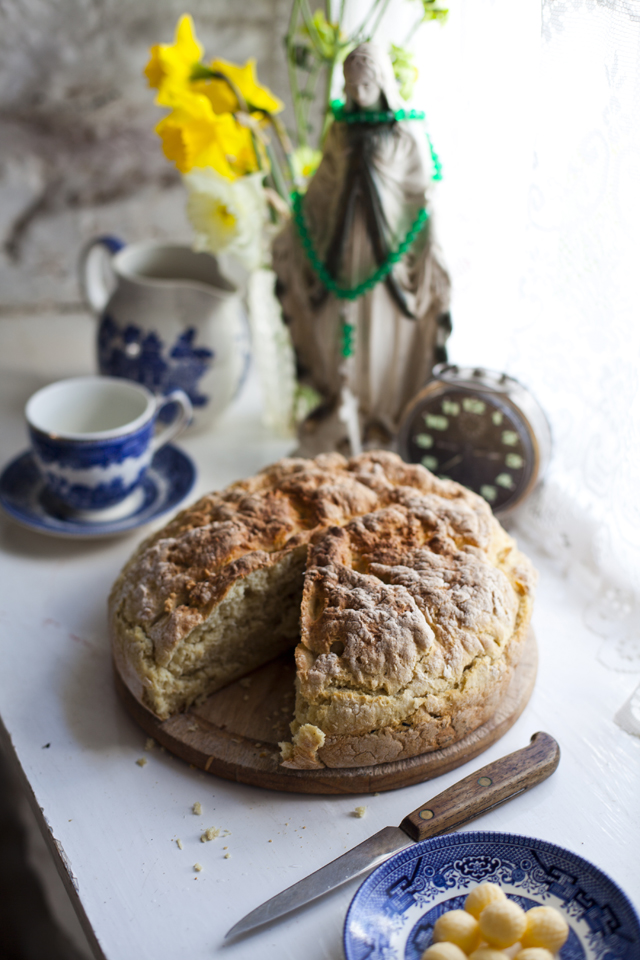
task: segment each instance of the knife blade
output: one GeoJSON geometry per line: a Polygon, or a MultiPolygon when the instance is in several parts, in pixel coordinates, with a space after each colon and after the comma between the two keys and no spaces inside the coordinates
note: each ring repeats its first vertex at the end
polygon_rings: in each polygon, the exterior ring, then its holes
{"type": "Polygon", "coordinates": [[[335,889],[350,880],[371,870],[393,854],[410,846],[415,842],[455,830],[499,805],[508,801],[543,781],[556,770],[560,757],[560,748],[552,736],[538,731],[532,737],[529,745],[478,770],[458,782],[404,818],[398,827],[387,827],[315,872],[284,890],[249,913],[227,932],[225,939],[238,936],[279,918],[335,889]]]}

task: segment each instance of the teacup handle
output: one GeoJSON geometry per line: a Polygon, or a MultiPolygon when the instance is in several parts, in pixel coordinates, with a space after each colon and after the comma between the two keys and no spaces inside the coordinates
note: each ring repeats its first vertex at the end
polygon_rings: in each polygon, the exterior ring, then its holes
{"type": "Polygon", "coordinates": [[[173,422],[164,427],[153,436],[150,447],[152,454],[182,432],[190,424],[193,414],[193,409],[190,399],[184,391],[177,389],[164,397],[157,398],[156,417],[162,408],[172,401],[180,406],[180,412],[173,422]]]}
{"type": "Polygon", "coordinates": [[[96,314],[100,314],[106,305],[115,286],[115,279],[111,263],[112,257],[125,246],[124,242],[114,236],[106,235],[95,238],[87,243],[81,252],[79,262],[79,278],[81,290],[85,300],[96,314]]]}

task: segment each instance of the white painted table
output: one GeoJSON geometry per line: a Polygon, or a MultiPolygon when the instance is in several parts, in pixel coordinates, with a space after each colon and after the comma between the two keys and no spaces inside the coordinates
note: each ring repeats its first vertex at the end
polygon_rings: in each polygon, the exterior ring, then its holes
{"type": "MultiPolygon", "coordinates": [[[[127,716],[114,694],[104,605],[111,583],[143,533],[103,542],[73,542],[51,539],[23,530],[4,517],[0,521],[1,646],[0,714],[14,750],[71,882],[69,887],[76,906],[108,960],[136,958],[208,960],[212,957],[340,960],[342,924],[358,881],[250,939],[222,947],[224,932],[248,910],[389,823],[396,825],[407,812],[478,766],[527,744],[532,733],[541,728],[556,736],[564,753],[557,773],[541,786],[477,821],[474,827],[526,834],[561,844],[594,861],[617,881],[638,908],[640,900],[640,742],[614,725],[613,714],[635,685],[637,677],[609,672],[595,660],[600,641],[582,625],[585,597],[544,558],[532,553],[541,575],[535,618],[541,661],[537,686],[529,706],[512,730],[480,759],[432,782],[373,797],[332,798],[286,795],[238,785],[206,775],[156,749],[144,752],[146,736],[127,716]],[[230,831],[227,837],[202,845],[199,834],[210,825],[230,831]],[[353,809],[366,804],[366,817],[355,819],[353,809]],[[190,812],[195,800],[203,804],[201,818],[190,812]],[[143,768],[135,762],[144,755],[149,761],[143,768]]],[[[0,460],[4,463],[27,446],[21,411],[28,396],[46,381],[92,370],[92,325],[81,316],[0,322],[0,460]]],[[[286,452],[288,443],[272,438],[259,423],[259,397],[252,383],[213,433],[182,441],[199,466],[199,481],[193,497],[252,472],[286,452]]]]}

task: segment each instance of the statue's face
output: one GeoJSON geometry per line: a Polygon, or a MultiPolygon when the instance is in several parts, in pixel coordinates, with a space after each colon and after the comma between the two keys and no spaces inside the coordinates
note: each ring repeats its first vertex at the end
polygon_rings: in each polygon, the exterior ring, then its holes
{"type": "Polygon", "coordinates": [[[347,95],[361,108],[365,109],[376,105],[381,95],[381,88],[377,82],[374,74],[368,66],[361,61],[357,60],[345,67],[345,88],[347,95]]]}

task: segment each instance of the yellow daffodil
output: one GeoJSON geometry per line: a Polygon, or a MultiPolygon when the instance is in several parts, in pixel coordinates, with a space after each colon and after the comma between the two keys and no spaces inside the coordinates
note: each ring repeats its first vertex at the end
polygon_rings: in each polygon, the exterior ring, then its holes
{"type": "Polygon", "coordinates": [[[201,63],[203,51],[196,38],[191,17],[186,14],[179,19],[173,43],[153,46],[145,72],[150,86],[159,90],[155,102],[172,110],[155,128],[161,138],[165,156],[174,162],[180,172],[187,173],[194,168],[210,168],[229,180],[266,168],[268,163],[261,139],[260,124],[266,121],[265,114],[278,112],[284,106],[267,88],[260,85],[255,72],[255,61],[250,60],[242,67],[220,59],[214,60],[208,67],[201,63]],[[211,73],[221,73],[230,80],[213,77],[211,73]],[[249,115],[240,111],[249,109],[249,115]]]}
{"type": "Polygon", "coordinates": [[[236,121],[232,114],[215,114],[207,98],[196,95],[182,98],[181,105],[176,108],[156,126],[156,131],[161,138],[165,156],[174,162],[180,172],[186,173],[195,167],[211,167],[229,180],[256,171],[258,166],[250,131],[236,121]]]}
{"type": "Polygon", "coordinates": [[[150,87],[161,90],[164,84],[168,80],[174,84],[178,83],[186,85],[189,81],[194,67],[200,60],[203,53],[203,49],[196,39],[192,19],[189,15],[183,15],[177,25],[173,44],[156,44],[151,49],[151,58],[144,71],[150,87]]]}
{"type": "Polygon", "coordinates": [[[209,70],[222,74],[231,81],[231,85],[224,80],[215,78],[198,80],[192,84],[193,89],[206,96],[210,101],[215,113],[236,112],[241,107],[233,90],[234,86],[238,90],[251,112],[262,111],[269,113],[277,113],[283,109],[283,104],[269,89],[259,84],[255,71],[255,60],[249,59],[244,66],[235,65],[222,59],[215,59],[208,66],[209,70]]]}

